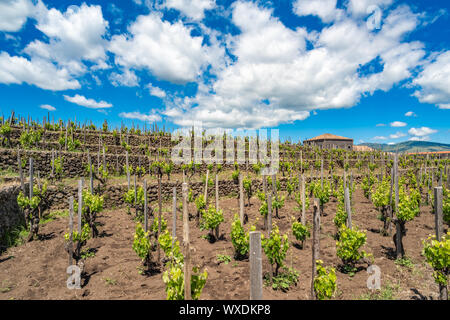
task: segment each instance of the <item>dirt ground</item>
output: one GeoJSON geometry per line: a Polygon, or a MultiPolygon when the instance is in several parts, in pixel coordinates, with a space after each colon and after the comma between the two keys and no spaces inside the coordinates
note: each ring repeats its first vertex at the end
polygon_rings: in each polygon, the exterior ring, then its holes
{"type": "MultiPolygon", "coordinates": [[[[140,274],[138,270],[142,263],[131,247],[136,224],[125,208],[101,212],[99,217],[101,237],[88,240],[87,246],[95,252],[95,256],[86,260],[86,273],[81,282],[82,289],[71,289],[66,288],[68,255],[64,249],[63,235],[67,230],[68,218],[63,216],[40,227],[40,233],[44,235],[44,239],[8,249],[0,257],[0,299],[166,299],[165,285],[162,279],[162,272],[151,275],[140,274]]],[[[378,213],[359,188],[355,192],[353,224],[363,230],[367,230],[367,242],[364,249],[373,255],[375,265],[380,266],[382,291],[378,296],[387,299],[437,299],[438,288],[432,277],[432,271],[421,255],[422,240],[434,233],[434,217],[429,206],[421,207],[421,215],[406,224],[407,232],[404,242],[406,254],[413,263],[409,266],[399,266],[393,257],[394,245],[392,238],[383,236],[379,233],[383,223],[377,219],[378,213]]],[[[224,211],[225,221],[219,229],[223,237],[218,241],[211,243],[202,237],[208,231],[200,231],[194,219],[190,223],[190,235],[194,262],[208,271],[208,278],[200,299],[221,299],[244,300],[249,299],[249,260],[234,261],[230,234],[232,217],[238,212],[238,202],[236,198],[225,197],[220,200],[220,206],[224,211]],[[229,255],[233,258],[229,264],[217,262],[217,254],[229,255]]],[[[333,198],[325,206],[325,215],[321,219],[320,256],[326,266],[335,266],[337,277],[337,291],[333,299],[358,299],[367,298],[371,291],[367,289],[366,282],[369,275],[366,270],[367,265],[361,264],[358,272],[352,277],[339,271],[340,260],[336,255],[336,247],[334,237],[336,230],[333,223],[337,202],[333,198]]],[[[272,218],[278,225],[282,234],[288,233],[290,244],[285,263],[299,271],[299,283],[286,292],[276,291],[269,287],[264,287],[263,299],[309,299],[311,280],[311,238],[306,241],[303,250],[293,245],[296,241],[291,230],[291,215],[300,216],[294,200],[287,199],[284,207],[280,211],[280,219],[272,218]]],[[[263,222],[258,210],[260,202],[255,196],[251,201],[252,205],[244,208],[252,225],[258,217],[257,230],[262,230],[263,222]]],[[[166,203],[164,215],[170,231],[172,226],[170,203],[166,203]]],[[[177,234],[180,240],[182,236],[181,211],[177,221],[177,234]]],[[[265,256],[263,262],[263,272],[268,272],[270,267],[265,256]]],[[[312,224],[312,209],[307,212],[307,221],[312,224]]],[[[190,212],[195,212],[195,205],[191,204],[190,212]]]]}

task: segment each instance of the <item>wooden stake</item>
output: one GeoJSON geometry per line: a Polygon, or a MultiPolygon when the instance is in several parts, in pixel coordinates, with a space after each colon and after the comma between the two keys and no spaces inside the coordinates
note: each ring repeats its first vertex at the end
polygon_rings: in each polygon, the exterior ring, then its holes
{"type": "Polygon", "coordinates": [[[244,199],[243,184],[243,180],[242,175],[243,174],[239,173],[239,199],[240,217],[240,222],[243,227],[244,224],[244,199]]]}
{"type": "Polygon", "coordinates": [[[257,231],[252,231],[249,235],[250,249],[249,247],[250,255],[250,292],[250,300],[262,300],[263,296],[262,270],[261,244],[261,233],[257,231]]]}
{"type": "Polygon", "coordinates": [[[346,211],[347,213],[347,227],[350,229],[352,229],[352,215],[350,197],[349,192],[349,188],[347,187],[345,187],[344,195],[344,199],[346,211]]]}
{"type": "Polygon", "coordinates": [[[310,295],[312,300],[316,300],[316,296],[314,288],[314,281],[316,273],[316,262],[319,258],[320,252],[320,222],[319,205],[319,201],[316,197],[313,204],[314,208],[313,219],[313,232],[312,255],[312,269],[311,288],[310,295]]]}
{"type": "Polygon", "coordinates": [[[69,245],[68,243],[69,249],[69,261],[68,259],[69,266],[73,265],[73,224],[74,204],[74,200],[73,196],[70,196],[69,201],[69,245]]]}
{"type": "Polygon", "coordinates": [[[182,185],[183,203],[183,236],[184,258],[184,299],[187,300],[191,300],[191,296],[190,267],[190,255],[189,232],[189,223],[188,210],[187,206],[188,188],[187,183],[184,182],[182,185]]]}

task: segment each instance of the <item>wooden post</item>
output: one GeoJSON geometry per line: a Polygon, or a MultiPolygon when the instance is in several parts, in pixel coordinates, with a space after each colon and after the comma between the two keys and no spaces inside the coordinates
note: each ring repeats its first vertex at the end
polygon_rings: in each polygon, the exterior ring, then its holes
{"type": "Polygon", "coordinates": [[[262,268],[261,245],[261,233],[257,231],[252,231],[249,235],[250,249],[249,247],[250,255],[249,253],[250,265],[250,300],[262,300],[263,296],[262,268]]]}
{"type": "Polygon", "coordinates": [[[345,187],[344,196],[345,206],[347,214],[347,227],[350,229],[352,229],[352,219],[351,202],[349,192],[349,188],[347,187],[345,187]]]}
{"type": "Polygon", "coordinates": [[[69,266],[73,265],[73,224],[74,204],[74,200],[73,196],[70,196],[69,201],[69,242],[68,246],[69,252],[69,261],[68,259],[69,266]]]}
{"type": "Polygon", "coordinates": [[[301,191],[302,209],[301,222],[304,226],[306,223],[306,208],[305,199],[305,179],[303,173],[301,176],[301,191]]]}
{"type": "Polygon", "coordinates": [[[189,221],[187,204],[188,190],[188,186],[186,182],[182,183],[183,205],[183,236],[184,258],[184,299],[187,300],[191,300],[191,296],[190,267],[190,255],[189,232],[189,221]]]}
{"type": "Polygon", "coordinates": [[[443,234],[443,188],[440,186],[434,188],[434,203],[436,234],[436,238],[439,242],[440,241],[443,234]]]}
{"type": "Polygon", "coordinates": [[[323,157],[321,160],[321,187],[323,190],[323,157]]]}
{"type": "Polygon", "coordinates": [[[209,173],[209,169],[207,169],[206,173],[206,177],[204,191],[204,197],[206,209],[207,211],[208,203],[208,187],[209,173]]]}
{"type": "Polygon", "coordinates": [[[138,214],[138,210],[137,193],[137,187],[136,178],[136,174],[134,174],[134,204],[136,213],[136,217],[138,214]]]}
{"type": "MultiPolygon", "coordinates": [[[[158,175],[158,203],[159,207],[158,218],[158,233],[157,240],[159,240],[160,235],[161,235],[162,215],[162,207],[161,188],[161,177],[162,176],[158,175]]],[[[160,251],[160,245],[159,241],[157,241],[157,248],[158,264],[160,261],[161,256],[160,251]]]]}
{"type": "MultiPolygon", "coordinates": [[[[264,175],[262,176],[263,180],[263,191],[265,195],[266,198],[268,196],[267,183],[266,176],[264,175]]],[[[265,226],[264,230],[268,230],[268,216],[267,216],[264,222],[265,226]]]]}
{"type": "Polygon", "coordinates": [[[172,233],[173,243],[175,243],[176,239],[176,229],[177,211],[177,201],[176,188],[174,185],[173,190],[173,210],[172,221],[173,219],[172,233]]]}
{"type": "MultiPolygon", "coordinates": [[[[434,197],[435,219],[436,237],[437,241],[441,241],[443,234],[443,190],[442,186],[434,187],[434,197]]],[[[448,301],[448,293],[446,285],[439,284],[439,296],[440,300],[448,301]]]]}
{"type": "Polygon", "coordinates": [[[25,191],[26,193],[25,187],[23,171],[22,167],[22,163],[20,155],[20,150],[19,147],[17,152],[18,158],[18,164],[20,180],[21,185],[21,189],[25,197],[25,191]]]}
{"type": "Polygon", "coordinates": [[[242,175],[243,174],[239,173],[239,199],[240,217],[240,222],[243,227],[244,224],[244,199],[243,184],[243,180],[242,175]]]}
{"type": "Polygon", "coordinates": [[[314,288],[314,282],[316,271],[316,262],[319,258],[320,252],[320,221],[319,204],[319,200],[315,197],[313,207],[314,205],[313,222],[313,232],[312,255],[312,268],[311,289],[310,293],[312,301],[316,299],[316,296],[314,288]]]}
{"type": "Polygon", "coordinates": [[[29,194],[29,199],[31,200],[33,196],[33,176],[34,172],[33,163],[33,158],[30,157],[29,160],[29,194]]]}
{"type": "Polygon", "coordinates": [[[396,246],[397,250],[396,251],[396,255],[397,259],[403,258],[402,251],[402,244],[401,242],[402,232],[400,223],[398,219],[398,215],[399,193],[399,182],[398,161],[398,155],[396,152],[394,159],[394,180],[395,200],[395,204],[394,209],[395,207],[396,221],[396,246]]]}
{"type": "Polygon", "coordinates": [[[219,209],[219,185],[218,174],[216,174],[215,179],[215,203],[216,211],[220,210],[219,209]]]}
{"type": "Polygon", "coordinates": [[[271,233],[272,227],[272,194],[269,192],[267,195],[267,203],[268,209],[267,220],[268,234],[269,238],[271,233]]]}
{"type": "Polygon", "coordinates": [[[81,234],[81,233],[82,225],[81,227],[82,221],[82,215],[83,197],[82,193],[83,185],[82,180],[79,180],[78,185],[78,223],[77,227],[78,229],[78,233],[81,234]]]}
{"type": "Polygon", "coordinates": [[[145,178],[143,183],[144,199],[144,229],[146,233],[148,230],[148,207],[147,209],[148,204],[147,195],[147,182],[145,178]]]}
{"type": "Polygon", "coordinates": [[[126,171],[127,177],[128,187],[128,191],[130,188],[130,180],[129,163],[129,158],[128,151],[126,151],[126,171]]]}
{"type": "MultiPolygon", "coordinates": [[[[275,196],[276,201],[278,202],[278,197],[276,181],[276,174],[273,174],[272,177],[272,191],[275,196]]],[[[276,209],[276,218],[279,218],[278,210],[278,206],[276,209]]]]}

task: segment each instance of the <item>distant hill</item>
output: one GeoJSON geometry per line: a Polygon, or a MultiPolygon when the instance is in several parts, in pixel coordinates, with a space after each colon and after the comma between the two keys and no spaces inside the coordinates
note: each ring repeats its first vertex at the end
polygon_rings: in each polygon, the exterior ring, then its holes
{"type": "Polygon", "coordinates": [[[364,143],[359,145],[370,147],[374,149],[379,150],[386,152],[405,152],[409,153],[418,152],[431,152],[446,151],[450,151],[450,144],[437,143],[433,142],[419,141],[407,141],[391,145],[386,144],[374,143],[364,143]]]}

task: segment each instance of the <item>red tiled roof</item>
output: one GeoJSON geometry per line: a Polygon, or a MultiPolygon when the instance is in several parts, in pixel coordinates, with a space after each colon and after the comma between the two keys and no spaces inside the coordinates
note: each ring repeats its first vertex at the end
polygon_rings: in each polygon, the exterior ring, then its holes
{"type": "Polygon", "coordinates": [[[353,139],[348,138],[331,134],[327,133],[326,133],[310,139],[306,140],[307,141],[324,140],[349,140],[353,141],[353,139]]]}

